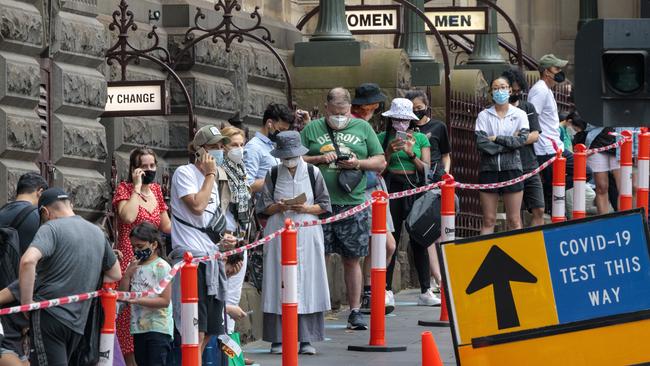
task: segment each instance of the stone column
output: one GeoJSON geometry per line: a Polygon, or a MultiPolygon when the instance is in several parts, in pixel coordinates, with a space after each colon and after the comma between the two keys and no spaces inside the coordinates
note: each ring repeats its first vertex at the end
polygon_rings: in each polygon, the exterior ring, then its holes
{"type": "MultiPolygon", "coordinates": [[[[489,17],[489,33],[477,34],[475,38],[474,48],[472,53],[469,57],[467,64],[469,65],[474,64],[504,64],[506,62],[499,50],[497,35],[498,37],[497,28],[497,15],[494,9],[490,8],[488,11],[489,17]]],[[[496,0],[490,0],[491,2],[496,3],[496,0]]]]}
{"type": "Polygon", "coordinates": [[[318,16],[318,21],[316,29],[313,35],[311,36],[310,41],[329,41],[352,40],[354,39],[347,25],[345,14],[345,0],[320,0],[319,2],[320,10],[318,16]]]}
{"type": "MultiPolygon", "coordinates": [[[[426,39],[425,26],[424,22],[416,13],[405,7],[404,8],[404,24],[405,32],[402,37],[401,41],[402,47],[408,55],[411,61],[427,61],[434,60],[428,49],[426,39]]],[[[424,0],[412,0],[411,2],[424,12],[424,0]]]]}
{"type": "Polygon", "coordinates": [[[580,0],[579,7],[580,17],[578,23],[578,30],[587,22],[598,18],[598,4],[597,0],[580,0]]]}
{"type": "Polygon", "coordinates": [[[301,42],[294,44],[295,51],[293,61],[295,66],[301,67],[312,66],[359,66],[361,63],[361,50],[360,43],[355,40],[348,27],[345,12],[345,0],[319,0],[320,9],[317,27],[309,42],[301,42]]]}

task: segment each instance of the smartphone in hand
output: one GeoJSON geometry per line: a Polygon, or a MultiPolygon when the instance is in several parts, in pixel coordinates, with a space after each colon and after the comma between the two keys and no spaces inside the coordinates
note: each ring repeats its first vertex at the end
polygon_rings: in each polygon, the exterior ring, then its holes
{"type": "Polygon", "coordinates": [[[397,131],[396,134],[396,138],[403,140],[407,140],[408,138],[408,134],[406,132],[402,131],[397,131]]]}
{"type": "Polygon", "coordinates": [[[195,154],[196,158],[200,160],[203,160],[204,156],[208,153],[203,147],[200,147],[195,154]]]}

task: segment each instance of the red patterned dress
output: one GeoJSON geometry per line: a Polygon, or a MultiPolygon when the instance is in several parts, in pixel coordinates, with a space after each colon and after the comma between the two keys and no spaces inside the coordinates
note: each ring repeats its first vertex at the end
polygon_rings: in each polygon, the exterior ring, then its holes
{"type": "MultiPolygon", "coordinates": [[[[151,222],[154,226],[159,227],[161,223],[161,213],[167,211],[168,208],[164,201],[160,185],[152,182],[149,187],[157,202],[158,203],[150,213],[144,206],[139,206],[136,220],[131,224],[124,224],[118,217],[118,240],[117,249],[121,251],[123,255],[123,259],[120,264],[123,274],[134,256],[133,251],[129,237],[130,232],[133,227],[145,221],[151,222]]],[[[130,308],[127,306],[120,314],[117,319],[117,334],[121,349],[124,355],[134,352],[133,338],[130,332],[130,308]]],[[[132,183],[121,182],[116,191],[113,200],[113,206],[116,213],[119,202],[125,200],[129,200],[133,192],[134,188],[132,183]]]]}

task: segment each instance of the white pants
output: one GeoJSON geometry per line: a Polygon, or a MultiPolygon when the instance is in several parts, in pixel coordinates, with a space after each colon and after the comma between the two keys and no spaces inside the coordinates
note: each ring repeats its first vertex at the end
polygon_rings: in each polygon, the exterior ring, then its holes
{"type": "MultiPolygon", "coordinates": [[[[227,294],[226,305],[239,305],[241,297],[242,289],[246,273],[247,265],[247,250],[243,254],[243,261],[241,269],[238,273],[229,278],[227,282],[227,294]]],[[[234,332],[235,325],[235,321],[229,316],[227,316],[227,333],[229,334],[234,332]]]]}

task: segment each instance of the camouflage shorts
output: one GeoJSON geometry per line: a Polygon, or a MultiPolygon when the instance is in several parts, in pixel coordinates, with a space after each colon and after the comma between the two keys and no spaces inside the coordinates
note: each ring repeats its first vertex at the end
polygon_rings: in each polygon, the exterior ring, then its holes
{"type": "MultiPolygon", "coordinates": [[[[369,208],[343,220],[330,224],[323,225],[324,243],[326,254],[337,253],[346,258],[358,258],[368,256],[368,245],[370,233],[369,208]]],[[[333,212],[334,214],[345,211],[355,206],[351,205],[332,205],[333,212]]]]}

